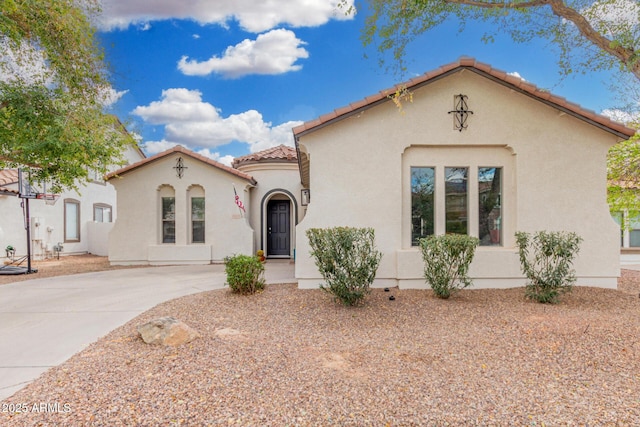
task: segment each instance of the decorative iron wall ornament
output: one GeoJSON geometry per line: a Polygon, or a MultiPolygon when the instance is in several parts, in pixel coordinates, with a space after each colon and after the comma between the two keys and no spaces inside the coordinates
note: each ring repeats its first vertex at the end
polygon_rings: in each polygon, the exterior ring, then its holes
{"type": "Polygon", "coordinates": [[[454,129],[461,132],[468,127],[467,121],[469,114],[473,114],[473,111],[469,110],[467,102],[468,96],[461,94],[454,96],[454,110],[447,112],[450,114],[454,113],[454,129]]]}
{"type": "Polygon", "coordinates": [[[173,168],[177,171],[176,172],[178,178],[182,178],[185,170],[189,168],[185,166],[184,167],[184,162],[182,157],[179,157],[176,162],[176,166],[173,168]]]}

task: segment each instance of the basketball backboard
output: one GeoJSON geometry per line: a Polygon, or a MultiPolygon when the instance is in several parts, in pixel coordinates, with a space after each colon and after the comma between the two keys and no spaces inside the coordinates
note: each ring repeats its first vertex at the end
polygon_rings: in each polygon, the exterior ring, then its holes
{"type": "Polygon", "coordinates": [[[46,184],[41,182],[32,182],[29,172],[18,168],[18,185],[19,197],[22,198],[37,199],[39,194],[46,194],[46,184]]]}

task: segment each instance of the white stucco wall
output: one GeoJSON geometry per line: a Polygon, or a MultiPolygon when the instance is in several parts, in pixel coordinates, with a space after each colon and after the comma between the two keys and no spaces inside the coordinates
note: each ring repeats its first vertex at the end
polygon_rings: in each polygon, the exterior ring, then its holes
{"type": "Polygon", "coordinates": [[[225,257],[235,254],[251,254],[253,250],[253,232],[245,214],[241,214],[235,203],[233,189],[235,187],[248,213],[251,207],[248,195],[251,184],[246,180],[181,153],[173,153],[128,172],[121,177],[112,178],[109,182],[116,188],[119,209],[118,218],[109,236],[109,259],[112,264],[146,264],[151,265],[174,264],[202,264],[223,261],[225,257]],[[205,243],[192,243],[190,237],[190,211],[189,190],[197,186],[204,190],[205,204],[205,243]],[[159,191],[163,188],[173,188],[176,210],[175,215],[176,243],[162,243],[161,226],[161,201],[159,191]],[[178,157],[182,157],[186,168],[182,178],[178,178],[174,167],[178,157]]]}
{"type": "MultiPolygon", "coordinates": [[[[36,238],[32,237],[32,253],[35,258],[52,255],[44,251],[61,242],[64,248],[62,255],[70,254],[90,253],[106,257],[107,234],[90,229],[94,221],[94,204],[110,205],[114,221],[116,216],[116,194],[114,188],[100,179],[82,186],[78,191],[63,191],[54,205],[47,205],[43,200],[29,200],[30,218],[39,218],[39,227],[31,227],[36,238]],[[65,241],[64,227],[65,223],[64,202],[67,198],[80,201],[80,241],[65,241]]],[[[27,239],[24,224],[23,210],[20,205],[23,200],[15,196],[0,196],[0,257],[5,255],[4,249],[8,245],[12,245],[16,250],[16,256],[27,255],[27,239]]],[[[138,150],[132,147],[125,152],[125,158],[127,162],[134,163],[142,158],[138,150]]],[[[6,186],[14,190],[18,190],[18,184],[6,186]]]]}
{"type": "MultiPolygon", "coordinates": [[[[608,148],[619,140],[615,136],[509,88],[466,70],[446,77],[414,91],[413,103],[405,102],[402,114],[390,101],[302,136],[299,141],[300,148],[309,154],[311,199],[304,220],[298,225],[296,274],[300,287],[317,287],[322,281],[311,258],[305,231],[313,227],[348,226],[375,228],[377,246],[384,254],[377,276],[375,286],[425,287],[420,254],[410,241],[410,197],[409,167],[414,166],[431,166],[441,171],[444,167],[469,167],[470,182],[477,176],[477,167],[503,167],[505,175],[503,185],[503,225],[504,247],[479,247],[470,271],[476,287],[504,287],[524,284],[515,247],[514,231],[563,230],[577,232],[584,240],[576,265],[578,284],[615,287],[619,269],[619,229],[611,218],[606,201],[606,155],[608,148]],[[467,95],[469,108],[473,112],[468,121],[468,129],[461,132],[454,129],[451,111],[456,94],[467,95]]],[[[472,216],[478,202],[469,191],[470,234],[478,235],[472,216]]],[[[436,210],[438,197],[443,200],[443,184],[436,179],[436,210]]],[[[443,219],[436,211],[436,231],[444,232],[443,219]]]]}

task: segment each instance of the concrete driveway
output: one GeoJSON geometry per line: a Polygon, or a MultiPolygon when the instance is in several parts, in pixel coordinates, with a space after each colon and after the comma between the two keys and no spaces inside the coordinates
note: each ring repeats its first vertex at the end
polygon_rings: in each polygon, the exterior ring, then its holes
{"type": "MultiPolygon", "coordinates": [[[[175,266],[126,269],[31,280],[0,286],[0,400],[5,400],[49,368],[60,364],[104,335],[158,304],[171,299],[199,292],[223,288],[225,282],[224,265],[205,265],[201,266],[175,266]]],[[[295,283],[294,265],[288,261],[267,261],[265,275],[267,283],[295,283]]]]}

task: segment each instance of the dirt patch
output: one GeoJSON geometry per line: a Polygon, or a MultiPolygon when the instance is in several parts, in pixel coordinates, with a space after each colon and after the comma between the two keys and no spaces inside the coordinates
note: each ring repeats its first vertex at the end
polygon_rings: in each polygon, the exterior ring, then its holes
{"type": "MultiPolygon", "coordinates": [[[[0,275],[0,285],[16,282],[41,278],[84,273],[117,269],[143,267],[141,266],[112,266],[109,264],[108,257],[99,256],[88,254],[76,255],[63,256],[58,259],[54,258],[45,260],[36,260],[32,261],[32,268],[37,269],[37,273],[18,275],[0,275]]],[[[20,266],[27,266],[26,260],[20,266]]]]}

